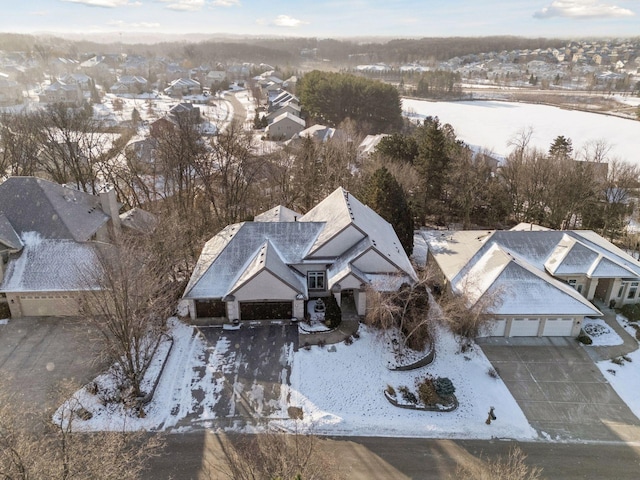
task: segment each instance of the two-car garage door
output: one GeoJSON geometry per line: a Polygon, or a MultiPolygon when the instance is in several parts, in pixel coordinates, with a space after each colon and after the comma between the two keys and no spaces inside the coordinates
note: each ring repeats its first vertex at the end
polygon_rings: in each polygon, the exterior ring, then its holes
{"type": "Polygon", "coordinates": [[[247,320],[272,320],[283,319],[290,320],[293,316],[293,302],[289,301],[281,302],[274,301],[272,302],[240,302],[240,319],[244,321],[247,320]]]}
{"type": "Polygon", "coordinates": [[[512,319],[509,334],[510,337],[525,336],[538,336],[541,322],[545,322],[541,334],[543,336],[571,336],[573,328],[573,318],[560,317],[558,318],[548,318],[544,319],[536,318],[516,318],[512,319]]]}

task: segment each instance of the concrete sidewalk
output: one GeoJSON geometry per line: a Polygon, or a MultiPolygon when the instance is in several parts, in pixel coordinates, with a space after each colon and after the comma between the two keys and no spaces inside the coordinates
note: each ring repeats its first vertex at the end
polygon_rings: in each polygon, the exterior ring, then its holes
{"type": "Polygon", "coordinates": [[[354,302],[344,301],[341,307],[342,315],[342,320],[339,326],[334,330],[323,332],[312,332],[308,333],[299,331],[299,345],[304,346],[305,344],[312,345],[318,345],[321,341],[326,345],[340,343],[357,332],[359,327],[360,318],[357,313],[354,302]]]}

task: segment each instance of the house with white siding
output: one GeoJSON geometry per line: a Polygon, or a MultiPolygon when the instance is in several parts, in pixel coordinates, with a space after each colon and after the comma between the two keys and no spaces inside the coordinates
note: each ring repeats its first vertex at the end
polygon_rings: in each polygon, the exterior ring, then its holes
{"type": "Polygon", "coordinates": [[[494,318],[491,329],[484,334],[491,336],[578,336],[584,316],[602,316],[597,304],[616,307],[640,301],[640,262],[594,232],[585,230],[557,231],[530,225],[520,226],[508,231],[422,231],[418,233],[425,241],[428,247],[427,264],[436,268],[442,287],[456,294],[464,294],[471,305],[483,298],[495,296],[497,301],[490,313],[494,318]]]}
{"type": "Polygon", "coordinates": [[[228,321],[275,320],[303,318],[308,300],[333,295],[339,303],[352,301],[359,315],[364,315],[367,308],[367,292],[372,288],[381,291],[395,290],[404,283],[413,283],[418,278],[392,226],[342,188],[338,188],[304,216],[281,205],[258,216],[251,222],[244,222],[228,226],[206,243],[183,296],[189,303],[192,321],[196,323],[223,323],[228,321]]]}

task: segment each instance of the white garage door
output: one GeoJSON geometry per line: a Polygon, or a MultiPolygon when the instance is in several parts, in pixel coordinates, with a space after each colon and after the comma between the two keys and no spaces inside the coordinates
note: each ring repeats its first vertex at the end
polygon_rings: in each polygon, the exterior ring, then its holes
{"type": "Polygon", "coordinates": [[[573,318],[547,318],[545,324],[543,331],[543,336],[570,336],[573,328],[573,318]]]}
{"type": "Polygon", "coordinates": [[[514,337],[517,336],[537,336],[540,322],[538,318],[520,318],[518,319],[513,319],[511,325],[510,336],[514,337]]]}
{"type": "Polygon", "coordinates": [[[78,315],[79,306],[77,301],[73,296],[65,294],[40,294],[36,295],[25,295],[20,297],[20,303],[22,311],[22,315],[26,317],[33,316],[74,316],[78,315]]]}
{"type": "Polygon", "coordinates": [[[499,319],[497,320],[492,320],[489,325],[487,329],[481,333],[480,337],[497,336],[504,336],[506,327],[506,319],[499,319]]]}

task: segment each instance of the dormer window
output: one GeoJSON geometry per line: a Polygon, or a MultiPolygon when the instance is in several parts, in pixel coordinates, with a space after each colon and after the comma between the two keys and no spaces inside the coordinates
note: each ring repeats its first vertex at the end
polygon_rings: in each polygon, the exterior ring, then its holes
{"type": "Polygon", "coordinates": [[[307,273],[308,289],[311,290],[326,290],[325,277],[325,271],[311,271],[307,273]]]}

